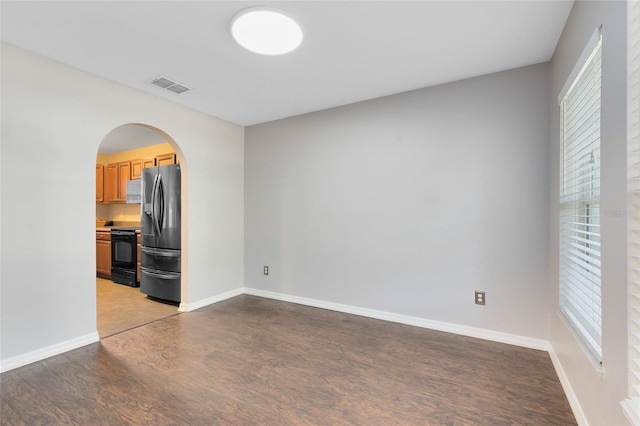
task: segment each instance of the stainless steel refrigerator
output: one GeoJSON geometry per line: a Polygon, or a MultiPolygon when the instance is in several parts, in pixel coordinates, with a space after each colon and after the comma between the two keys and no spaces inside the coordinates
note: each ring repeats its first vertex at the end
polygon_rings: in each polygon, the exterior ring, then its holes
{"type": "Polygon", "coordinates": [[[180,165],[170,165],[142,169],[141,238],[141,266],[140,291],[151,297],[171,302],[180,302],[181,296],[181,178],[180,165]]]}

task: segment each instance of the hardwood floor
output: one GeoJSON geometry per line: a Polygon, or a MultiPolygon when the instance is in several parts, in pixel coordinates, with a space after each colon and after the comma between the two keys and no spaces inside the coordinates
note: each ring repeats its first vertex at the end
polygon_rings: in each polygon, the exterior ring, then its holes
{"type": "Polygon", "coordinates": [[[418,425],[576,424],[547,352],[523,348],[246,295],[242,295],[201,309],[173,316],[106,338],[96,343],[0,375],[1,424],[127,425],[152,424],[209,425],[213,424],[268,425],[312,424],[327,425],[418,425]]]}
{"type": "Polygon", "coordinates": [[[97,325],[100,338],[102,338],[170,316],[178,313],[178,307],[148,299],[145,294],[140,292],[140,289],[119,284],[100,278],[96,278],[97,306],[97,325]]]}

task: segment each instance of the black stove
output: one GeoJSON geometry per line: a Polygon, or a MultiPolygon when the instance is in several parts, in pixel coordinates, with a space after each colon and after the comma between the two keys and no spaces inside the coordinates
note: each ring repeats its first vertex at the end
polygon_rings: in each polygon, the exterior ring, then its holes
{"type": "Polygon", "coordinates": [[[137,261],[137,241],[136,230],[141,229],[136,227],[111,228],[111,278],[113,282],[136,287],[140,286],[136,279],[137,261]]]}

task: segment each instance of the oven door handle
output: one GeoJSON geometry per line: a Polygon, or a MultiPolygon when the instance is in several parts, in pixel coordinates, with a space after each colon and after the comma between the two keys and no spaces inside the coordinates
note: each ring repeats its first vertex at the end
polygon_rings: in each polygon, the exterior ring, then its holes
{"type": "Polygon", "coordinates": [[[128,231],[123,231],[111,230],[111,234],[113,235],[122,236],[135,237],[135,230],[134,232],[128,231]]]}

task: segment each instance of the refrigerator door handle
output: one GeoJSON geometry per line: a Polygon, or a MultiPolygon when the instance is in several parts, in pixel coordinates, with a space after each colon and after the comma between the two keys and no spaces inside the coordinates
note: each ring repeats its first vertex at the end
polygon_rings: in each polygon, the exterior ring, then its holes
{"type": "Polygon", "coordinates": [[[156,206],[157,190],[157,186],[159,175],[157,174],[155,175],[153,184],[152,188],[151,201],[151,217],[153,232],[154,236],[157,238],[158,236],[156,220],[156,206]]]}
{"type": "Polygon", "coordinates": [[[153,233],[154,237],[159,238],[160,236],[160,231],[158,228],[158,181],[160,180],[160,176],[158,173],[153,180],[153,188],[151,191],[151,222],[153,229],[153,233]]]}
{"type": "Polygon", "coordinates": [[[157,222],[158,234],[160,237],[164,224],[165,203],[164,190],[164,186],[162,182],[162,175],[158,175],[158,189],[157,194],[158,196],[159,214],[157,217],[157,222]]]}
{"type": "Polygon", "coordinates": [[[140,252],[147,254],[156,256],[167,257],[180,257],[180,251],[172,252],[174,251],[170,252],[160,249],[160,250],[152,248],[146,247],[142,247],[140,252]]]}
{"type": "Polygon", "coordinates": [[[165,272],[159,273],[154,271],[147,268],[141,268],[141,273],[143,273],[155,278],[169,280],[173,280],[179,278],[181,274],[179,273],[165,272]]]}

